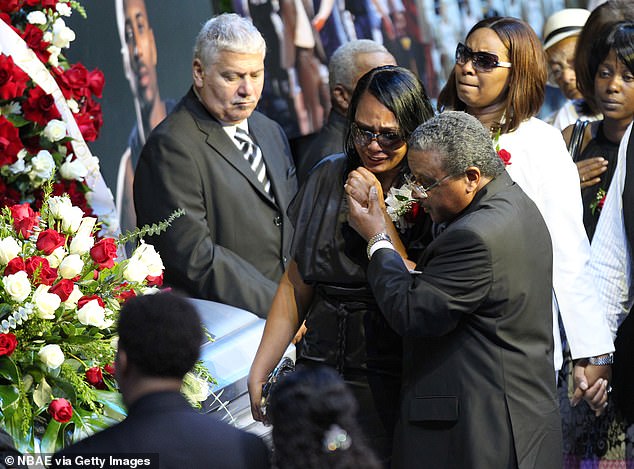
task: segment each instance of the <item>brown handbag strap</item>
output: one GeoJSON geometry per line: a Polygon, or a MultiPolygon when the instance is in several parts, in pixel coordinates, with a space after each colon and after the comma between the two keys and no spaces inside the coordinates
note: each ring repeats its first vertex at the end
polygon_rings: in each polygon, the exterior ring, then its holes
{"type": "Polygon", "coordinates": [[[586,127],[589,123],[589,121],[583,120],[576,120],[568,147],[569,154],[570,154],[574,162],[576,162],[580,156],[580,152],[586,127]]]}

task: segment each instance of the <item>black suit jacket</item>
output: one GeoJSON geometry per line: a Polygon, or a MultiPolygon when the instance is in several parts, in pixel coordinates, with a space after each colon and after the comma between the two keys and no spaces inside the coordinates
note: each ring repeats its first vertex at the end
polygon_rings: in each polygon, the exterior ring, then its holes
{"type": "MultiPolygon", "coordinates": [[[[206,468],[239,469],[264,469],[270,466],[268,451],[263,441],[259,438],[194,410],[178,392],[160,392],[144,396],[131,406],[127,418],[120,423],[69,446],[55,455],[74,460],[73,455],[112,455],[117,458],[134,457],[131,453],[158,454],[159,469],[199,469],[206,468]]],[[[61,465],[51,467],[80,467],[61,465]]]]}
{"type": "Polygon", "coordinates": [[[152,224],[166,218],[175,210],[182,207],[187,215],[176,220],[167,231],[151,239],[164,261],[166,283],[184,290],[193,297],[211,300],[246,309],[262,317],[266,316],[289,255],[292,227],[285,211],[297,188],[295,172],[287,140],[280,126],[260,113],[254,112],[248,120],[250,132],[261,148],[275,201],[267,195],[248,164],[231,139],[190,90],[171,114],[151,132],[136,170],[134,182],[134,198],[138,225],[152,224]]]}
{"type": "Polygon", "coordinates": [[[550,236],[538,209],[505,172],[480,190],[468,208],[447,226],[426,249],[417,265],[420,274],[410,274],[395,251],[383,249],[374,254],[369,265],[368,278],[382,312],[392,327],[404,337],[404,373],[400,420],[396,431],[394,455],[395,467],[419,468],[424,460],[435,468],[505,468],[558,469],[562,467],[561,427],[555,392],[551,301],[552,279],[552,252],[550,236]]]}

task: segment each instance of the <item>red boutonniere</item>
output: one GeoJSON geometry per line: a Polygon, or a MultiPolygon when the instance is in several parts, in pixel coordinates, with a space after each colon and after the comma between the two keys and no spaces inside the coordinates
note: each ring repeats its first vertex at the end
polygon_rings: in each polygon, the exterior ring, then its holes
{"type": "Polygon", "coordinates": [[[594,199],[590,204],[590,205],[591,212],[594,216],[595,212],[600,212],[602,209],[605,202],[606,196],[607,195],[606,191],[602,188],[600,188],[597,193],[594,199]]]}
{"type": "Polygon", "coordinates": [[[511,165],[511,153],[506,150],[500,148],[499,142],[499,138],[501,134],[501,130],[499,127],[493,138],[493,143],[496,151],[498,155],[503,162],[505,166],[511,165]]]}
{"type": "Polygon", "coordinates": [[[512,164],[511,161],[511,155],[507,150],[503,149],[498,149],[497,151],[498,155],[503,162],[505,166],[512,164]]]}

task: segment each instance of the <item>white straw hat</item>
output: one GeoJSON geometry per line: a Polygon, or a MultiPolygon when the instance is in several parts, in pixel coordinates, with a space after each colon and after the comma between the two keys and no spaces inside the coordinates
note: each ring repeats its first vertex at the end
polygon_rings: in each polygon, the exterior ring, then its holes
{"type": "Polygon", "coordinates": [[[579,34],[590,14],[589,10],[577,8],[559,10],[548,18],[545,24],[543,33],[544,49],[547,49],[562,40],[573,35],[579,34]]]}

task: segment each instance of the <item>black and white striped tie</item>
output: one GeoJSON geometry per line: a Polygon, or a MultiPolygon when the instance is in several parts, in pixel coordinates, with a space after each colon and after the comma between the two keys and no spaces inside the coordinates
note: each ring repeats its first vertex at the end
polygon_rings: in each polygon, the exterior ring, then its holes
{"type": "Polygon", "coordinates": [[[248,133],[240,127],[236,127],[236,131],[235,138],[239,145],[239,147],[254,173],[259,182],[263,185],[265,192],[270,196],[270,182],[268,178],[265,164],[261,150],[257,144],[252,139],[248,133]]]}

